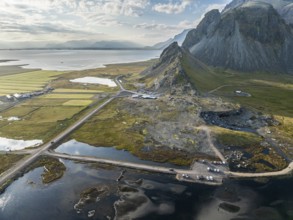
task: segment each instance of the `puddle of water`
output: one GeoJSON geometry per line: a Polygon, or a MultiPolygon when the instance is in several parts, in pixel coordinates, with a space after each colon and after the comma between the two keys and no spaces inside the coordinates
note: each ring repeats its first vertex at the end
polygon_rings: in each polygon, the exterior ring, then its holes
{"type": "Polygon", "coordinates": [[[11,121],[19,121],[21,119],[18,117],[10,117],[6,120],[11,121]]]}
{"type": "Polygon", "coordinates": [[[117,86],[115,82],[111,79],[106,78],[92,77],[82,77],[84,78],[79,78],[71,80],[70,81],[70,82],[79,83],[97,84],[106,85],[110,87],[115,87],[117,86]]]}
{"type": "Polygon", "coordinates": [[[71,140],[67,142],[62,144],[55,149],[55,151],[59,153],[63,153],[75,155],[88,156],[94,156],[100,158],[107,159],[124,161],[137,163],[141,164],[145,164],[157,166],[161,166],[177,168],[184,168],[184,167],[171,164],[167,163],[159,163],[151,161],[146,160],[142,160],[128,152],[129,151],[118,150],[113,147],[96,147],[89,145],[85,143],[78,142],[75,140],[71,140]]]}
{"type": "Polygon", "coordinates": [[[29,147],[36,147],[43,143],[43,141],[41,140],[19,140],[4,138],[0,137],[0,151],[7,151],[22,150],[29,147]]]}

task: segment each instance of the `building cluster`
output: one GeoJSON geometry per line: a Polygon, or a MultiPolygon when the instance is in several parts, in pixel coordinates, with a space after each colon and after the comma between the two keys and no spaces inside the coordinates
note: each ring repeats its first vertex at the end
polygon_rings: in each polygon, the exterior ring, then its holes
{"type": "Polygon", "coordinates": [[[17,93],[9,95],[6,95],[6,99],[9,101],[12,101],[26,99],[31,98],[35,96],[39,96],[49,92],[53,90],[52,88],[47,88],[47,89],[40,91],[31,92],[27,93],[17,93]]]}

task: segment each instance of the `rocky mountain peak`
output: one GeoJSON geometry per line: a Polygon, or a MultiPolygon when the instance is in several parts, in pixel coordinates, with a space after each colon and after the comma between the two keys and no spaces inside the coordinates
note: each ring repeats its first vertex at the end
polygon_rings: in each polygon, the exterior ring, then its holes
{"type": "Polygon", "coordinates": [[[212,66],[227,68],[242,71],[256,71],[287,72],[291,71],[293,67],[293,59],[291,55],[293,52],[293,36],[291,27],[285,23],[285,22],[275,9],[269,4],[264,2],[248,1],[222,14],[214,10],[207,14],[196,29],[191,30],[188,34],[184,43],[183,47],[191,52],[193,56],[205,63],[212,66]]]}
{"type": "Polygon", "coordinates": [[[169,45],[166,49],[164,49],[160,57],[160,62],[170,63],[174,61],[174,59],[175,59],[179,56],[181,56],[181,52],[182,52],[180,47],[179,46],[177,42],[173,42],[173,43],[169,45]]]}

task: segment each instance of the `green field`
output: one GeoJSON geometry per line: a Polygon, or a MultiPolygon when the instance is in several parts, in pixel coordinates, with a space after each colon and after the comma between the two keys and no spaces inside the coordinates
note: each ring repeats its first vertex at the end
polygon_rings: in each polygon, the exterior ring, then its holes
{"type": "Polygon", "coordinates": [[[5,155],[0,155],[0,174],[2,173],[11,167],[20,160],[24,158],[25,156],[26,155],[11,154],[7,154],[9,155],[3,154],[5,155]]]}
{"type": "Polygon", "coordinates": [[[93,102],[90,100],[70,100],[68,101],[64,103],[63,102],[63,106],[87,106],[91,104],[93,102]]]}
{"type": "Polygon", "coordinates": [[[0,93],[2,96],[17,93],[26,93],[41,90],[51,81],[57,78],[59,75],[64,74],[64,72],[50,71],[46,71],[41,70],[37,71],[34,71],[9,75],[0,76],[0,93]]]}
{"type": "Polygon", "coordinates": [[[55,93],[92,93],[94,94],[104,92],[99,90],[95,90],[79,89],[56,89],[52,92],[55,93]]]}
{"type": "Polygon", "coordinates": [[[267,73],[240,73],[233,71],[226,71],[218,69],[212,69],[207,67],[203,68],[191,60],[186,56],[183,60],[183,66],[188,76],[195,87],[198,90],[203,94],[207,94],[211,93],[213,95],[219,96],[229,101],[243,105],[262,112],[274,115],[280,115],[288,117],[293,117],[293,104],[292,100],[293,94],[293,76],[287,74],[267,73]],[[240,90],[251,94],[251,97],[242,97],[234,95],[236,90],[240,90]]]}
{"type": "Polygon", "coordinates": [[[49,94],[42,97],[45,99],[90,99],[94,96],[91,94],[49,94]]]}

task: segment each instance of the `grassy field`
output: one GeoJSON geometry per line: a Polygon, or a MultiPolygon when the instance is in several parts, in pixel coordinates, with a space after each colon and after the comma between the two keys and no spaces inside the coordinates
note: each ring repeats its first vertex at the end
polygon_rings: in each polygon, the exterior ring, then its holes
{"type": "Polygon", "coordinates": [[[64,74],[64,72],[37,70],[39,71],[33,71],[27,72],[8,75],[0,76],[0,94],[3,95],[7,95],[17,93],[24,93],[36,91],[41,90],[44,88],[47,83],[55,79],[62,74],[64,74]]]}
{"type": "Polygon", "coordinates": [[[225,99],[257,110],[266,113],[274,115],[279,115],[289,117],[293,117],[293,104],[292,100],[293,94],[293,76],[285,74],[261,73],[240,73],[233,71],[225,71],[218,69],[212,69],[207,67],[203,69],[190,60],[191,58],[186,57],[183,60],[183,66],[195,87],[203,94],[213,91],[212,94],[219,96],[225,99]],[[251,97],[241,97],[234,94],[237,89],[251,94],[251,97]]]}
{"type": "Polygon", "coordinates": [[[8,155],[4,154],[1,154],[0,157],[0,174],[2,173],[11,167],[17,162],[23,158],[25,157],[25,155],[7,154],[8,155]]]}
{"type": "Polygon", "coordinates": [[[56,89],[52,92],[55,93],[89,93],[94,94],[104,92],[100,90],[95,90],[79,89],[56,89]]]}
{"type": "Polygon", "coordinates": [[[90,100],[70,100],[68,101],[64,103],[63,102],[63,106],[87,106],[91,104],[93,102],[90,100]]]}
{"type": "Polygon", "coordinates": [[[45,99],[90,99],[94,96],[91,94],[75,94],[71,93],[73,94],[49,94],[42,97],[45,99]]]}

